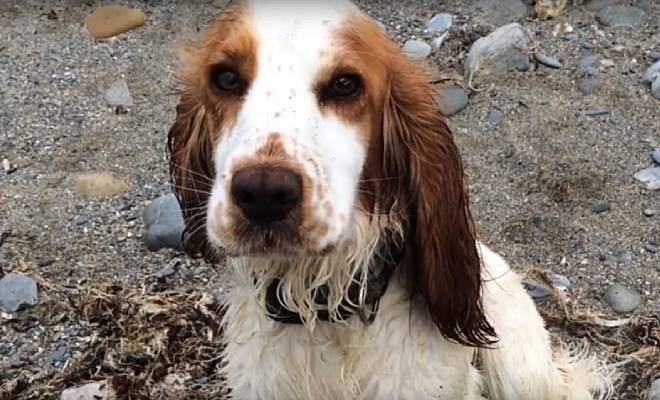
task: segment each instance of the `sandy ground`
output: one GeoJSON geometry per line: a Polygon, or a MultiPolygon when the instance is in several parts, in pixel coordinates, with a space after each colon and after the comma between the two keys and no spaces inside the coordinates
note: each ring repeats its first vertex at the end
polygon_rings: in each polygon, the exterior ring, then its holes
{"type": "MultiPolygon", "coordinates": [[[[148,19],[146,26],[108,41],[93,41],[81,23],[96,4],[80,0],[62,1],[2,0],[0,10],[0,159],[7,158],[17,169],[8,175],[0,170],[0,232],[6,232],[0,248],[0,268],[6,272],[19,270],[41,280],[43,293],[48,286],[76,290],[104,283],[153,290],[158,272],[175,261],[179,272],[167,278],[168,289],[203,292],[220,286],[212,268],[168,250],[150,254],[143,245],[141,212],[151,199],[169,190],[164,139],[174,118],[173,73],[176,67],[175,49],[196,36],[224,5],[225,1],[126,1],[146,11],[148,19]],[[75,176],[92,171],[108,171],[131,184],[121,195],[103,198],[86,198],[75,191],[75,176]],[[103,93],[119,77],[127,81],[135,104],[127,114],[118,114],[104,102],[103,93]]],[[[660,307],[660,255],[643,250],[648,241],[660,242],[660,191],[648,192],[633,180],[633,173],[652,164],[648,153],[660,144],[660,100],[653,99],[641,79],[653,51],[660,51],[660,3],[652,2],[644,26],[638,29],[609,29],[598,27],[593,15],[577,7],[558,19],[545,22],[529,20],[523,24],[532,34],[537,47],[563,61],[560,71],[543,68],[476,83],[477,91],[471,93],[469,107],[450,119],[464,158],[470,182],[473,207],[482,238],[509,259],[515,268],[524,271],[534,268],[568,276],[579,304],[612,318],[618,318],[601,299],[604,291],[611,283],[621,283],[642,293],[643,302],[634,315],[656,315],[660,307]],[[580,41],[593,43],[592,53],[615,64],[600,71],[601,89],[591,95],[580,94],[576,87],[580,60],[586,53],[580,41]],[[551,34],[558,23],[569,23],[578,39],[551,34]],[[504,120],[495,128],[486,118],[492,108],[504,112],[504,120]],[[594,203],[609,200],[612,210],[596,215],[590,210],[594,203]],[[585,116],[585,109],[608,108],[608,116],[585,116]],[[632,253],[632,262],[626,265],[617,261],[626,249],[632,253]],[[646,208],[656,209],[657,215],[647,218],[641,211],[646,208]]],[[[363,1],[359,2],[386,25],[398,42],[416,35],[428,39],[420,28],[435,12],[446,11],[459,15],[457,29],[431,60],[440,68],[453,68],[462,73],[462,60],[471,42],[487,30],[476,17],[479,11],[471,1],[363,1]]],[[[0,382],[16,378],[19,369],[37,380],[64,366],[48,365],[49,354],[64,344],[75,354],[84,352],[86,338],[93,330],[89,325],[71,318],[56,322],[37,319],[24,330],[0,322],[0,355],[16,365],[0,373],[0,382]]],[[[630,378],[620,389],[620,399],[639,399],[648,382],[641,365],[631,370],[643,380],[630,378]]],[[[18,398],[28,398],[30,379],[18,398]]],[[[600,346],[603,353],[613,350],[613,346],[600,346]]]]}

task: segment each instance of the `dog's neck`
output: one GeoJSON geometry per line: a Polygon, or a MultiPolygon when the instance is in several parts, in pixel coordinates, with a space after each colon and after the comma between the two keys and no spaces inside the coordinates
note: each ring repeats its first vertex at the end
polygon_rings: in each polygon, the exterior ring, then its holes
{"type": "Polygon", "coordinates": [[[273,320],[282,323],[312,325],[318,320],[341,323],[346,321],[353,315],[357,315],[365,323],[372,321],[378,308],[378,301],[385,292],[392,273],[402,261],[402,249],[399,240],[389,233],[382,233],[342,251],[336,251],[328,255],[293,258],[243,257],[229,259],[229,265],[234,275],[243,282],[252,286],[257,298],[257,302],[264,307],[264,313],[273,320]]]}

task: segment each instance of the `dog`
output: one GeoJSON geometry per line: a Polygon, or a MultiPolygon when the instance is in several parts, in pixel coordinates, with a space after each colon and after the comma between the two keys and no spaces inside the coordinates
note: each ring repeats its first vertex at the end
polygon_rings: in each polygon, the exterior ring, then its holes
{"type": "Polygon", "coordinates": [[[179,74],[180,100],[168,140],[171,177],[187,224],[184,240],[187,252],[215,260],[225,256],[222,373],[234,399],[423,400],[581,400],[611,397],[614,373],[593,356],[554,345],[533,302],[506,261],[476,238],[460,154],[423,73],[423,68],[403,54],[375,22],[346,0],[255,0],[231,6],[211,26],[201,40],[185,49],[179,74]]]}

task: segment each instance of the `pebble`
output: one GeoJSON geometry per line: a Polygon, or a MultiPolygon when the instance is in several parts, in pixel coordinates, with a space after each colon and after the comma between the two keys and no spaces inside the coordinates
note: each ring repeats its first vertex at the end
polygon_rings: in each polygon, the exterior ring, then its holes
{"type": "Polygon", "coordinates": [[[84,196],[102,198],[115,196],[127,190],[130,186],[130,184],[124,180],[116,177],[112,173],[105,171],[88,173],[77,176],[75,184],[75,188],[76,192],[84,196]]]}
{"type": "Polygon", "coordinates": [[[653,242],[647,242],[644,247],[647,252],[654,254],[658,252],[658,245],[653,242]]]}
{"type": "Polygon", "coordinates": [[[469,100],[466,92],[461,86],[450,85],[442,88],[435,97],[436,103],[444,116],[451,116],[466,108],[469,100]]]}
{"type": "Polygon", "coordinates": [[[131,107],[134,105],[133,100],[130,94],[128,86],[126,80],[121,79],[112,83],[109,89],[106,90],[104,97],[108,105],[118,107],[131,107]]]}
{"type": "Polygon", "coordinates": [[[589,75],[597,75],[597,68],[599,61],[598,57],[594,55],[587,55],[580,60],[580,70],[585,73],[589,75]]]}
{"type": "Polygon", "coordinates": [[[432,33],[440,33],[444,32],[448,30],[452,27],[453,21],[453,15],[446,13],[439,13],[432,18],[428,21],[427,21],[425,25],[427,30],[432,33]]]}
{"type": "Polygon", "coordinates": [[[581,48],[582,48],[586,50],[590,50],[594,48],[594,45],[589,42],[585,41],[584,40],[581,44],[581,48]]]}
{"type": "Polygon", "coordinates": [[[603,298],[606,303],[615,311],[621,313],[628,313],[634,311],[640,304],[642,299],[639,293],[620,284],[614,284],[605,291],[603,298]]]}
{"type": "Polygon", "coordinates": [[[660,51],[654,51],[650,53],[650,57],[653,62],[660,61],[660,51]]]}
{"type": "Polygon", "coordinates": [[[535,56],[536,60],[541,64],[547,67],[557,69],[563,68],[561,62],[554,57],[550,56],[540,53],[536,53],[535,56]]]}
{"type": "Polygon", "coordinates": [[[441,48],[448,34],[448,32],[444,32],[444,33],[437,37],[432,40],[432,43],[433,49],[437,50],[441,48]]]}
{"type": "Polygon", "coordinates": [[[631,264],[632,264],[633,259],[632,254],[629,250],[625,250],[619,254],[619,262],[624,265],[627,266],[631,264]]]}
{"type": "MultiPolygon", "coordinates": [[[[551,296],[553,290],[546,285],[530,278],[524,278],[522,283],[529,296],[538,301],[544,300],[551,296]]],[[[571,284],[569,279],[562,275],[554,275],[550,277],[553,286],[558,289],[564,291],[570,289],[571,284]]]]}
{"type": "Polygon", "coordinates": [[[647,208],[643,210],[643,215],[646,217],[653,217],[655,215],[656,211],[652,209],[648,208],[647,208]]]}
{"type": "Polygon", "coordinates": [[[527,37],[523,30],[521,25],[517,23],[511,23],[497,29],[488,35],[479,39],[473,43],[466,59],[466,72],[470,76],[498,74],[514,70],[525,71],[530,70],[529,47],[527,37]]]}
{"type": "Polygon", "coordinates": [[[129,31],[143,25],[146,20],[146,15],[140,10],[118,5],[109,5],[98,8],[86,17],[85,24],[91,36],[97,39],[109,38],[129,31]]]}
{"type": "Polygon", "coordinates": [[[577,85],[578,91],[585,95],[589,95],[595,93],[600,87],[600,82],[598,78],[593,76],[588,76],[590,77],[585,77],[578,80],[577,85]]]}
{"type": "Polygon", "coordinates": [[[66,361],[70,356],[70,348],[67,346],[63,346],[58,348],[54,351],[48,356],[48,363],[52,366],[56,366],[66,361]]]}
{"type": "Polygon", "coordinates": [[[651,167],[639,171],[635,173],[634,178],[646,185],[646,188],[650,190],[655,190],[660,189],[660,167],[651,167]]]}
{"type": "Polygon", "coordinates": [[[595,12],[600,11],[608,7],[620,4],[623,0],[592,0],[590,1],[584,5],[584,8],[590,11],[595,12]]]}
{"type": "Polygon", "coordinates": [[[588,116],[600,116],[609,114],[610,111],[608,109],[600,107],[596,107],[598,108],[593,108],[585,110],[584,114],[588,116]]]}
{"type": "Polygon", "coordinates": [[[492,109],[489,114],[488,117],[488,123],[494,126],[498,125],[502,120],[503,120],[504,116],[502,112],[496,109],[492,109]]]}
{"type": "Polygon", "coordinates": [[[592,212],[596,214],[600,214],[610,210],[610,203],[607,201],[601,201],[592,206],[592,212]]]}
{"type": "Polygon", "coordinates": [[[645,74],[645,78],[646,82],[651,83],[651,87],[653,95],[660,100],[660,61],[659,61],[649,67],[645,74]]]}
{"type": "Polygon", "coordinates": [[[616,5],[602,9],[597,15],[597,19],[602,25],[610,27],[622,27],[637,28],[642,25],[645,14],[644,10],[635,7],[620,5],[616,5]]]}
{"type": "Polygon", "coordinates": [[[146,233],[144,237],[145,244],[150,251],[155,251],[164,248],[182,249],[182,236],[185,226],[180,207],[176,197],[172,194],[161,196],[151,202],[145,209],[143,213],[143,218],[146,228],[146,233]]]}
{"type": "Polygon", "coordinates": [[[36,282],[31,278],[25,275],[14,273],[9,273],[0,280],[0,310],[9,313],[14,313],[28,306],[33,306],[38,304],[38,288],[36,282]]]}
{"type": "Polygon", "coordinates": [[[604,68],[611,68],[615,66],[615,63],[611,60],[607,59],[603,59],[602,61],[601,59],[600,65],[604,68]]]}
{"type": "Polygon", "coordinates": [[[431,46],[427,43],[420,40],[412,39],[406,41],[403,46],[403,51],[407,54],[413,57],[418,58],[422,58],[422,59],[427,57],[431,54],[432,50],[431,46]]]}
{"type": "Polygon", "coordinates": [[[660,400],[660,377],[653,381],[647,393],[647,395],[646,400],[660,400]]]}
{"type": "Polygon", "coordinates": [[[5,158],[5,159],[2,160],[2,168],[5,173],[8,173],[11,169],[11,164],[9,160],[5,158]]]}
{"type": "Polygon", "coordinates": [[[110,400],[116,398],[116,394],[108,381],[100,381],[91,383],[75,388],[70,388],[63,391],[59,400],[110,400]]]}
{"type": "Polygon", "coordinates": [[[652,153],[652,157],[654,161],[658,164],[660,164],[660,148],[655,148],[652,153]]]}

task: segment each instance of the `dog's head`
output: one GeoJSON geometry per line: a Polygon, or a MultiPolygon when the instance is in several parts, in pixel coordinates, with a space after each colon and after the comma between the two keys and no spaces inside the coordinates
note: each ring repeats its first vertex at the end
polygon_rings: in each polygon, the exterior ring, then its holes
{"type": "Polygon", "coordinates": [[[447,126],[433,99],[432,91],[422,74],[374,22],[347,1],[276,1],[260,0],[238,5],[225,12],[197,45],[187,51],[181,75],[181,99],[169,138],[172,178],[187,221],[186,245],[189,251],[211,253],[219,249],[231,256],[314,257],[342,251],[357,236],[365,234],[365,227],[397,226],[403,233],[405,260],[413,292],[424,298],[432,317],[445,336],[467,344],[485,344],[493,331],[483,317],[480,301],[480,264],[474,238],[460,157],[447,126]]]}

